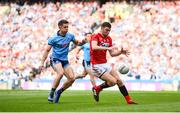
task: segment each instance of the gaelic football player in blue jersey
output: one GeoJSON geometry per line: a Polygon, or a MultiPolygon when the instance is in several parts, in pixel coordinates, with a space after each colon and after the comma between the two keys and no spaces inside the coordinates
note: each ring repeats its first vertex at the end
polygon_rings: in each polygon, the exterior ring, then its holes
{"type": "Polygon", "coordinates": [[[73,70],[70,66],[69,61],[68,63],[68,58],[69,46],[70,42],[72,42],[76,45],[80,44],[82,43],[77,40],[76,40],[74,35],[68,32],[68,26],[69,22],[66,20],[63,19],[59,21],[58,24],[59,29],[56,34],[55,34],[51,37],[48,39],[48,43],[42,58],[40,68],[42,69],[44,65],[44,63],[51,49],[52,49],[52,53],[50,57],[50,63],[53,69],[57,74],[57,75],[54,80],[52,86],[50,93],[48,97],[48,101],[52,102],[59,103],[59,99],[63,91],[70,87],[75,80],[75,78],[73,70]],[[67,81],[65,81],[61,88],[57,90],[56,89],[60,83],[61,78],[62,80],[63,75],[65,75],[67,79],[67,81]],[[54,94],[56,90],[55,98],[54,99],[54,94]]]}
{"type": "Polygon", "coordinates": [[[86,43],[84,45],[80,46],[80,49],[79,47],[76,54],[76,58],[79,59],[78,55],[81,50],[83,50],[83,60],[82,64],[84,68],[84,70],[82,74],[76,76],[76,79],[82,78],[86,76],[88,74],[89,74],[91,83],[94,88],[96,86],[95,79],[95,75],[94,77],[91,70],[90,57],[90,40],[92,33],[87,33],[85,34],[86,38],[85,37],[86,43]]]}

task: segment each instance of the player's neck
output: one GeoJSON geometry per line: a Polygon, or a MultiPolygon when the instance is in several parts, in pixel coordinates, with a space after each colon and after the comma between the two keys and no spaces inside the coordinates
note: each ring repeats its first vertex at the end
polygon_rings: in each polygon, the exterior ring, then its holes
{"type": "Polygon", "coordinates": [[[108,35],[103,35],[103,33],[99,33],[104,37],[102,38],[106,38],[107,36],[108,35]]]}
{"type": "Polygon", "coordinates": [[[64,37],[65,37],[66,34],[64,34],[59,30],[57,33],[57,35],[64,37]]]}

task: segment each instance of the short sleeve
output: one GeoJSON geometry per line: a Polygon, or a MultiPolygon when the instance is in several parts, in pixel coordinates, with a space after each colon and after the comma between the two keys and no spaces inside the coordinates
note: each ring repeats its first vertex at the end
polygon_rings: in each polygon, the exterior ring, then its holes
{"type": "Polygon", "coordinates": [[[51,47],[54,43],[54,38],[52,37],[51,36],[48,40],[48,45],[51,45],[51,47]]]}
{"type": "Polygon", "coordinates": [[[95,41],[98,42],[98,36],[97,35],[93,35],[91,38],[91,41],[95,41]]]}
{"type": "Polygon", "coordinates": [[[71,35],[71,41],[75,42],[75,40],[76,40],[74,35],[71,35]]]}

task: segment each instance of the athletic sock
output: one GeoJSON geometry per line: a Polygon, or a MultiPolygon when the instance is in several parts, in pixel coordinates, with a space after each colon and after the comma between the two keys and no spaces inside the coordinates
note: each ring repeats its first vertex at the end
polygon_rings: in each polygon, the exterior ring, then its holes
{"type": "Polygon", "coordinates": [[[53,97],[54,95],[54,91],[55,93],[56,88],[52,88],[50,92],[50,96],[53,97]]]}
{"type": "Polygon", "coordinates": [[[131,97],[129,95],[127,90],[125,86],[124,85],[120,87],[119,88],[120,92],[122,93],[125,98],[127,102],[131,101],[131,97]]]}
{"type": "Polygon", "coordinates": [[[60,88],[57,92],[57,93],[61,94],[65,89],[64,88],[60,88]]]}
{"type": "Polygon", "coordinates": [[[105,82],[95,88],[99,89],[97,90],[103,90],[101,89],[106,88],[111,87],[106,83],[108,82],[105,82]]]}

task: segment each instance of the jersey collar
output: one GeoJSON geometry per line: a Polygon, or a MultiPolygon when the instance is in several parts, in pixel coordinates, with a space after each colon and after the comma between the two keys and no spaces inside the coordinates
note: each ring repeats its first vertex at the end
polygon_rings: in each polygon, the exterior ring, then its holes
{"type": "MultiPolygon", "coordinates": [[[[67,35],[63,36],[60,34],[60,30],[57,31],[57,36],[65,37],[67,35]]],[[[66,32],[66,34],[67,34],[67,33],[66,32]]]]}

